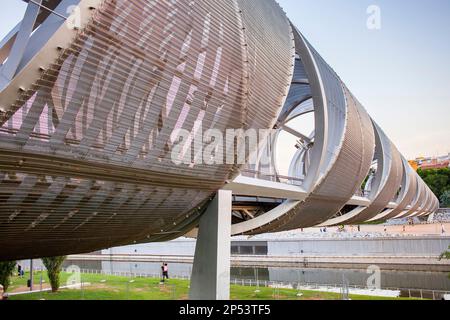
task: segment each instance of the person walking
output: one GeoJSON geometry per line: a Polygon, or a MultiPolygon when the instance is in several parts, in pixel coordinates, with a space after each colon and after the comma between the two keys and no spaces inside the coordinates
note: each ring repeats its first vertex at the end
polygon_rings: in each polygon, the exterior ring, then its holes
{"type": "Polygon", "coordinates": [[[9,297],[8,294],[4,292],[4,288],[3,285],[0,284],[0,300],[8,300],[9,297]]]}
{"type": "Polygon", "coordinates": [[[166,262],[163,266],[163,282],[164,282],[166,278],[168,280],[169,279],[168,270],[168,265],[166,262]]]}
{"type": "Polygon", "coordinates": [[[18,276],[21,277],[22,275],[22,267],[19,263],[18,265],[18,276]]]}

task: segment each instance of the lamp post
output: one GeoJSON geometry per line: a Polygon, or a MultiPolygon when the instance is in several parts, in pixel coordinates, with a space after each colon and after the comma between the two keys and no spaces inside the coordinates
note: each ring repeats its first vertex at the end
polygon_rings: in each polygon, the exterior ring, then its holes
{"type": "Polygon", "coordinates": [[[33,279],[34,281],[33,276],[33,259],[31,259],[30,262],[30,291],[33,291],[33,279]]]}

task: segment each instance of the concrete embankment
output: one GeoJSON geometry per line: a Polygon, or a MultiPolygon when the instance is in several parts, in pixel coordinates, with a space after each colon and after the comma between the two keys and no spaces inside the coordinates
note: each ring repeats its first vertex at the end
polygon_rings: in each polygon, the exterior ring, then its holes
{"type": "MultiPolygon", "coordinates": [[[[233,239],[231,246],[232,257],[231,262],[233,266],[284,267],[331,268],[364,269],[371,265],[376,265],[385,270],[431,271],[450,272],[450,260],[439,260],[439,256],[450,246],[450,237],[434,236],[428,237],[420,236],[416,237],[353,238],[343,239],[250,239],[244,240],[233,239]]],[[[70,259],[77,260],[131,262],[153,262],[192,263],[196,244],[195,240],[189,239],[180,239],[164,243],[153,243],[113,248],[92,254],[71,256],[70,259]]]]}
{"type": "MultiPolygon", "coordinates": [[[[372,265],[376,265],[383,270],[427,271],[440,272],[450,272],[450,263],[447,259],[439,261],[438,257],[434,256],[425,257],[423,256],[393,257],[386,256],[380,257],[366,257],[360,256],[356,257],[346,256],[288,256],[281,257],[271,256],[232,256],[231,261],[232,266],[253,267],[287,267],[324,268],[365,269],[372,265]]],[[[193,256],[144,255],[75,255],[69,256],[69,260],[101,261],[124,262],[151,262],[184,263],[191,264],[193,261],[193,256]]]]}

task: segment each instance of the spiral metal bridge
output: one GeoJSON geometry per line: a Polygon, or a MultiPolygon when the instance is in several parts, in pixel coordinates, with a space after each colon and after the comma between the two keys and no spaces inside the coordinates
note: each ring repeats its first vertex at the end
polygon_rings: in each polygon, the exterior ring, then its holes
{"type": "Polygon", "coordinates": [[[16,259],[82,253],[127,244],[172,240],[194,231],[215,201],[218,191],[232,193],[229,218],[232,235],[283,231],[306,227],[351,224],[396,218],[428,216],[439,208],[438,200],[338,76],[290,21],[273,0],[29,0],[24,19],[0,42],[0,260],[16,259]],[[174,163],[171,158],[175,130],[183,129],[195,134],[206,129],[274,129],[276,133],[266,137],[255,165],[193,163],[189,165],[174,163]],[[288,174],[283,175],[276,160],[277,147],[283,132],[295,137],[294,153],[288,174]],[[314,130],[308,133],[295,120],[309,115],[314,117],[314,130]]]}

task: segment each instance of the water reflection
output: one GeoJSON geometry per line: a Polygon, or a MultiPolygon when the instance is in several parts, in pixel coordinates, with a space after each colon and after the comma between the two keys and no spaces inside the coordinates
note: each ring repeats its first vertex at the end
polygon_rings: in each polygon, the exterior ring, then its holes
{"type": "MultiPolygon", "coordinates": [[[[365,287],[369,276],[365,270],[337,269],[299,268],[263,268],[241,267],[231,267],[231,279],[238,279],[283,282],[288,282],[330,285],[341,285],[343,274],[348,280],[350,285],[362,286],[365,287]]],[[[438,290],[450,290],[450,280],[447,273],[434,272],[382,271],[381,278],[381,284],[383,288],[408,288],[438,290]]],[[[125,272],[158,275],[161,269],[161,263],[135,262],[87,261],[68,261],[65,265],[75,264],[84,269],[102,270],[108,272],[125,272]]],[[[170,273],[173,276],[184,277],[190,277],[192,270],[192,264],[170,263],[170,273]]]]}
{"type": "MultiPolygon", "coordinates": [[[[242,267],[231,267],[231,279],[236,279],[283,282],[302,283],[325,285],[342,285],[343,274],[348,280],[350,285],[365,287],[369,276],[365,270],[337,269],[301,268],[280,268],[274,267],[264,268],[242,267]]],[[[447,273],[435,272],[397,271],[382,271],[381,276],[381,282],[382,288],[398,288],[417,289],[450,291],[450,280],[447,273]]],[[[110,272],[132,273],[159,276],[161,270],[161,263],[139,262],[95,261],[75,260],[69,260],[64,263],[64,268],[73,265],[78,265],[81,269],[110,272]]],[[[169,273],[172,276],[183,277],[190,277],[192,270],[192,264],[172,263],[169,266],[169,273]]],[[[35,269],[38,270],[43,266],[39,260],[35,260],[34,265],[35,269]]],[[[28,261],[24,261],[20,263],[26,268],[29,266],[28,261]]]]}

